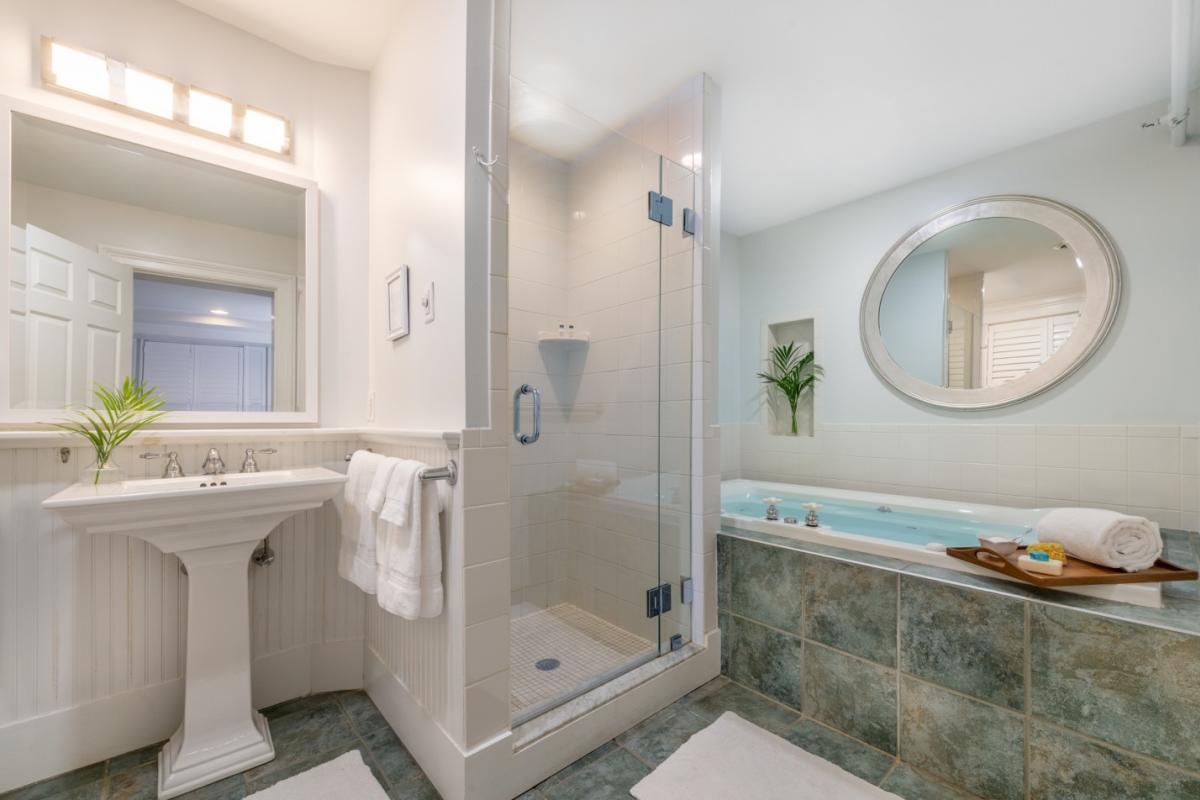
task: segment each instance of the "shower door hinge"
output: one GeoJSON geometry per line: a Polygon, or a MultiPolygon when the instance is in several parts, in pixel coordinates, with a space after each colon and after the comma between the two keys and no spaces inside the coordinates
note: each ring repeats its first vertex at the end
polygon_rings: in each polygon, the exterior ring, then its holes
{"type": "Polygon", "coordinates": [[[666,226],[671,226],[673,222],[673,202],[671,198],[654,191],[650,191],[648,203],[649,207],[648,212],[648,218],[653,221],[657,222],[666,226]]]}
{"type": "Polygon", "coordinates": [[[659,586],[648,589],[646,594],[647,600],[647,618],[653,618],[669,612],[672,608],[671,591],[671,584],[664,583],[659,586]]]}
{"type": "Polygon", "coordinates": [[[695,235],[697,227],[696,223],[697,219],[696,212],[690,208],[684,208],[683,213],[682,228],[685,235],[695,235]]]}

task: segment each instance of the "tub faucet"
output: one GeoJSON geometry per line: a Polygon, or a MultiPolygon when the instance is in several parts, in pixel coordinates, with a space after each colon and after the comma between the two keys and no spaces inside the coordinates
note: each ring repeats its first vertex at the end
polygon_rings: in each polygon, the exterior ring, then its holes
{"type": "Polygon", "coordinates": [[[822,507],[820,504],[810,502],[803,504],[807,511],[804,524],[809,527],[819,527],[820,523],[818,513],[822,507]]]}
{"type": "Polygon", "coordinates": [[[226,473],[226,466],[217,449],[214,447],[209,450],[206,458],[202,466],[202,472],[206,475],[217,475],[226,473]]]}
{"type": "Polygon", "coordinates": [[[780,519],[777,505],[783,503],[782,499],[773,497],[768,498],[764,498],[763,501],[767,506],[765,517],[766,521],[777,521],[780,519]]]}

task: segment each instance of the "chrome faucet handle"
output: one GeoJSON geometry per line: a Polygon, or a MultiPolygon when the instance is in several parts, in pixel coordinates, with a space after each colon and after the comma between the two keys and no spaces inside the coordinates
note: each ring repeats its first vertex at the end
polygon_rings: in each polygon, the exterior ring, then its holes
{"type": "Polygon", "coordinates": [[[258,454],[269,455],[279,452],[274,448],[268,448],[260,449],[246,448],[245,453],[245,457],[240,470],[243,473],[254,473],[259,471],[259,469],[254,456],[258,454]]]}
{"type": "Polygon", "coordinates": [[[809,502],[802,505],[807,511],[804,524],[809,527],[820,527],[819,516],[819,512],[823,507],[822,505],[814,502],[809,502]]]}
{"type": "Polygon", "coordinates": [[[186,476],[179,461],[179,457],[177,451],[170,451],[167,455],[167,461],[162,476],[164,478],[181,478],[186,476]]]}
{"type": "Polygon", "coordinates": [[[779,521],[779,516],[778,505],[784,502],[781,498],[773,497],[763,498],[762,502],[767,505],[765,519],[769,521],[779,521]]]}
{"type": "Polygon", "coordinates": [[[216,447],[210,449],[202,466],[203,475],[211,475],[224,474],[226,471],[226,466],[216,447]]]}

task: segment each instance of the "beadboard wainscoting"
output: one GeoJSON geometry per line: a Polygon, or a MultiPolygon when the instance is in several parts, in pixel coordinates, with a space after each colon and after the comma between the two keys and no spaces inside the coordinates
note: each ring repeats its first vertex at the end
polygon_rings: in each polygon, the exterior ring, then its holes
{"type": "Polygon", "coordinates": [[[774,436],[759,424],[722,425],[722,472],[725,479],[734,477],[1022,507],[1095,506],[1146,516],[1166,528],[1200,531],[1200,426],[952,424],[930,425],[820,424],[812,437],[774,436]]]}
{"type": "MultiPolygon", "coordinates": [[[[31,448],[0,441],[0,791],[165,739],[181,719],[187,609],[187,580],[176,557],[163,554],[145,542],[120,535],[79,535],[41,505],[42,500],[77,480],[92,456],[87,448],[72,447],[64,464],[58,446],[44,441],[31,448]]],[[[250,566],[254,703],[260,707],[317,691],[356,688],[363,684],[364,594],[336,575],[340,520],[334,503],[290,517],[269,535],[277,559],[267,567],[250,566]]],[[[219,449],[230,471],[237,471],[245,448],[277,448],[278,454],[257,456],[261,470],[317,465],[344,471],[344,455],[357,445],[354,432],[313,433],[302,438],[293,431],[233,438],[228,430],[218,436],[155,434],[120,450],[116,459],[128,477],[158,477],[164,460],[140,460],[140,453],[178,451],[185,471],[196,475],[209,445],[219,449]]]]}

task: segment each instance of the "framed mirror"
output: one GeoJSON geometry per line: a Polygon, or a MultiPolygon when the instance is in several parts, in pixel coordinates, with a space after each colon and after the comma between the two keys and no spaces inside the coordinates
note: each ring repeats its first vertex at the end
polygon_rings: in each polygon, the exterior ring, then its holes
{"type": "Polygon", "coordinates": [[[92,404],[95,384],[117,385],[127,376],[159,388],[174,423],[262,423],[316,422],[317,327],[316,186],[312,182],[182,148],[13,101],[5,101],[0,136],[6,171],[3,240],[7,254],[0,345],[7,358],[0,376],[0,422],[45,423],[62,417],[62,409],[92,404]]]}
{"type": "Polygon", "coordinates": [[[1121,271],[1117,251],[1103,230],[1081,212],[1045,198],[993,195],[950,208],[905,235],[886,254],[873,273],[863,297],[860,313],[861,338],[867,359],[878,375],[895,389],[922,402],[946,408],[985,409],[1016,403],[1048,390],[1081,366],[1098,348],[1115,320],[1121,294],[1121,271]]]}

